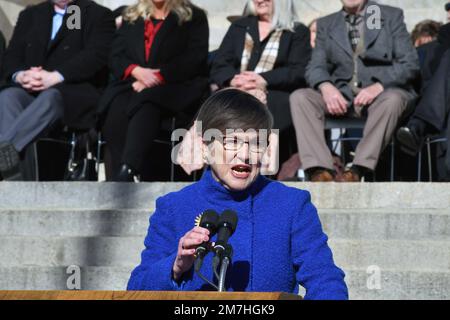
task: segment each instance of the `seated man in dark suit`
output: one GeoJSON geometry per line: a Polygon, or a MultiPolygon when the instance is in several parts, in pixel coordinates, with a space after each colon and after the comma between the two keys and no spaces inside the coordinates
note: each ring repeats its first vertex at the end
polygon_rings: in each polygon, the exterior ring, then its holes
{"type": "Polygon", "coordinates": [[[416,97],[412,84],[419,73],[418,56],[406,28],[402,10],[370,1],[358,0],[341,0],[344,6],[343,10],[318,20],[316,45],[306,72],[306,78],[312,89],[299,89],[291,95],[291,110],[303,167],[311,181],[334,181],[333,159],[324,137],[325,116],[347,116],[367,118],[362,139],[357,147],[352,167],[344,173],[341,181],[350,182],[357,182],[367,173],[375,169],[382,151],[389,143],[399,120],[407,111],[416,97]]]}
{"type": "Polygon", "coordinates": [[[439,155],[437,160],[438,164],[445,163],[444,165],[438,166],[439,181],[450,181],[450,115],[450,48],[440,58],[440,62],[433,75],[425,87],[423,93],[422,98],[408,124],[397,131],[397,137],[402,146],[402,150],[411,155],[415,155],[422,149],[423,143],[426,136],[441,135],[446,136],[447,142],[440,145],[440,154],[442,154],[442,162],[439,155]]]}
{"type": "Polygon", "coordinates": [[[450,23],[441,27],[436,41],[434,41],[428,44],[424,53],[425,57],[422,72],[421,94],[422,98],[406,126],[400,128],[397,134],[397,138],[401,143],[404,151],[410,155],[414,155],[421,149],[425,136],[430,135],[435,135],[443,133],[448,126],[446,123],[447,116],[449,112],[448,108],[450,104],[448,94],[449,87],[447,87],[450,74],[450,23]]]}
{"type": "Polygon", "coordinates": [[[1,74],[1,78],[4,84],[3,89],[0,93],[0,174],[5,179],[20,179],[19,169],[20,153],[54,123],[60,120],[66,125],[79,129],[94,127],[95,122],[94,111],[100,95],[98,91],[99,76],[105,69],[110,47],[115,31],[114,21],[110,10],[101,6],[90,0],[49,0],[27,8],[21,12],[8,48],[4,56],[1,74]]]}

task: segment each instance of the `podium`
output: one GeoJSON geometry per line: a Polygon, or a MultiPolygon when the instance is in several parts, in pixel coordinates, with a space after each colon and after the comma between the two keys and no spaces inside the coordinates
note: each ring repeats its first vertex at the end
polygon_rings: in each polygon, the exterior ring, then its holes
{"type": "Polygon", "coordinates": [[[221,293],[217,292],[196,291],[192,292],[168,291],[78,291],[75,290],[71,291],[0,291],[0,300],[200,300],[242,300],[246,301],[257,300],[302,300],[302,296],[287,293],[273,292],[225,292],[221,293]]]}

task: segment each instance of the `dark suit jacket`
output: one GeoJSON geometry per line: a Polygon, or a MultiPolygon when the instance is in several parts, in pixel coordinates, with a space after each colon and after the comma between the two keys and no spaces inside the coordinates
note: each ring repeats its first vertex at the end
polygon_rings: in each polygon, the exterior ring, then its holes
{"type": "MultiPolygon", "coordinates": [[[[394,87],[399,87],[413,92],[413,82],[419,74],[419,65],[418,56],[405,26],[403,13],[401,9],[378,4],[369,0],[368,6],[375,5],[381,9],[381,28],[369,29],[367,21],[370,14],[366,15],[364,24],[365,44],[365,50],[358,59],[358,75],[362,89],[376,82],[380,82],[385,88],[394,87]]],[[[307,68],[306,77],[310,86],[316,88],[322,83],[327,81],[333,83],[344,95],[349,100],[353,100],[353,94],[348,82],[352,79],[353,71],[353,51],[351,47],[344,15],[340,11],[318,20],[317,25],[317,32],[316,47],[313,51],[312,58],[307,68]]]]}
{"type": "Polygon", "coordinates": [[[450,178],[450,154],[448,146],[450,143],[450,66],[450,49],[448,49],[442,56],[440,63],[436,69],[436,71],[430,80],[426,89],[424,90],[422,98],[415,111],[414,116],[423,120],[432,125],[436,133],[447,135],[447,144],[444,145],[443,152],[446,153],[446,164],[449,176],[450,178]]]}
{"type": "Polygon", "coordinates": [[[66,22],[69,15],[64,16],[64,22],[55,39],[50,41],[53,16],[54,12],[53,6],[49,1],[27,8],[21,12],[9,46],[5,54],[1,76],[8,86],[13,85],[11,78],[15,72],[28,69],[34,66],[40,66],[49,71],[58,70],[66,80],[55,87],[62,92],[65,108],[64,121],[66,125],[79,129],[85,129],[93,127],[95,123],[95,111],[100,95],[99,87],[103,84],[108,55],[115,30],[114,21],[110,10],[101,6],[90,0],[75,0],[73,4],[78,5],[81,10],[81,29],[68,30],[66,22]]]}
{"type": "MultiPolygon", "coordinates": [[[[289,31],[283,32],[280,41],[279,52],[273,70],[260,74],[268,83],[268,90],[280,90],[289,92],[306,85],[305,76],[305,70],[311,56],[310,35],[308,28],[301,24],[297,24],[293,32],[289,31]]],[[[257,16],[250,16],[239,19],[232,24],[224,38],[215,58],[214,59],[210,76],[212,82],[217,84],[222,87],[229,85],[230,80],[236,75],[240,73],[241,61],[247,32],[251,35],[255,43],[255,47],[249,62],[249,70],[253,70],[256,68],[261,52],[259,37],[257,16]]]]}
{"type": "Polygon", "coordinates": [[[446,50],[450,48],[450,24],[445,24],[447,25],[442,26],[439,32],[437,40],[426,44],[418,48],[419,56],[421,56],[423,62],[421,66],[421,76],[422,74],[421,91],[426,90],[434,74],[438,69],[440,63],[446,50]]]}
{"type": "Polygon", "coordinates": [[[131,78],[122,80],[125,71],[129,65],[136,64],[147,68],[158,69],[165,80],[166,84],[143,90],[142,92],[133,94],[128,107],[128,115],[132,115],[142,106],[148,104],[155,104],[170,112],[178,112],[189,107],[198,108],[196,104],[204,94],[207,87],[207,62],[209,43],[209,30],[207,18],[205,12],[193,5],[193,19],[180,25],[176,14],[172,12],[167,17],[155,37],[148,62],[145,61],[145,48],[144,39],[145,21],[141,18],[134,23],[125,22],[116,34],[110,59],[110,67],[115,78],[103,95],[99,110],[99,114],[105,114],[108,108],[116,96],[125,92],[133,91],[132,84],[136,79],[131,78]]]}

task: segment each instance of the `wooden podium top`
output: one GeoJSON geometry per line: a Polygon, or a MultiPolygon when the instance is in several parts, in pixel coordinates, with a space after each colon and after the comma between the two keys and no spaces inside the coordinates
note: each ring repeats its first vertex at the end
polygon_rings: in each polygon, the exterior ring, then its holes
{"type": "Polygon", "coordinates": [[[216,292],[190,292],[170,291],[166,292],[160,291],[77,291],[0,291],[0,300],[302,300],[301,296],[292,294],[275,292],[260,293],[256,292],[226,292],[222,293],[216,292]]]}

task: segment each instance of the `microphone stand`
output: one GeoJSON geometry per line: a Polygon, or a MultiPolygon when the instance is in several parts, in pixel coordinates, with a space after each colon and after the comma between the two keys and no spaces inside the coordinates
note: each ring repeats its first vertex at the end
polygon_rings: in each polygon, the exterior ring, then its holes
{"type": "Polygon", "coordinates": [[[206,278],[200,271],[200,270],[202,266],[204,257],[204,256],[210,251],[206,249],[206,253],[203,253],[205,254],[201,256],[197,256],[194,263],[194,270],[197,275],[204,281],[213,287],[217,290],[218,290],[218,287],[213,283],[206,278]]]}
{"type": "Polygon", "coordinates": [[[227,244],[225,250],[221,256],[221,264],[219,276],[218,281],[218,291],[221,292],[225,292],[226,290],[225,286],[226,276],[227,271],[232,259],[233,251],[231,244],[227,244]]]}

